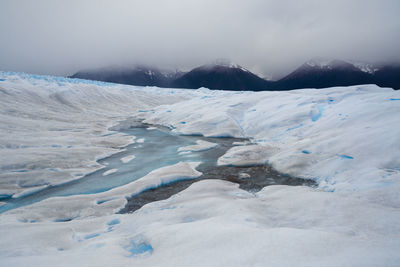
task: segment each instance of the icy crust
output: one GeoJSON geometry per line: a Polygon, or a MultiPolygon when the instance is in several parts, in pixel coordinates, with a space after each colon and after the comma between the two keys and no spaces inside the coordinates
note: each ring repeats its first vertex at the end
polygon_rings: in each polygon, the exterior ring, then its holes
{"type": "Polygon", "coordinates": [[[146,93],[142,87],[137,87],[47,76],[0,72],[0,137],[0,197],[17,197],[50,185],[58,184],[82,177],[86,174],[102,168],[96,161],[117,152],[122,148],[132,142],[134,137],[125,135],[108,129],[120,120],[124,120],[129,116],[141,110],[148,110],[157,105],[176,102],[189,98],[183,95],[182,90],[162,90],[158,88],[146,88],[146,93]]]}
{"type": "Polygon", "coordinates": [[[215,180],[205,180],[194,184],[187,189],[169,199],[148,204],[133,214],[125,215],[113,215],[59,223],[40,222],[32,223],[15,222],[15,218],[8,216],[0,216],[2,241],[0,245],[0,254],[3,266],[69,266],[74,263],[83,266],[165,266],[345,266],[397,266],[400,259],[398,251],[400,244],[399,210],[377,205],[368,205],[356,198],[318,191],[307,187],[269,186],[254,195],[238,188],[237,184],[215,180]]]}
{"type": "Polygon", "coordinates": [[[22,222],[38,222],[43,221],[64,222],[79,219],[85,219],[89,217],[98,217],[112,214],[117,212],[125,206],[129,197],[149,189],[156,188],[176,181],[188,179],[194,179],[199,177],[203,174],[195,169],[201,162],[179,162],[179,163],[154,170],[145,176],[128,184],[113,189],[102,193],[85,195],[81,195],[65,197],[55,197],[24,207],[13,209],[3,214],[13,216],[22,222]]]}
{"type": "Polygon", "coordinates": [[[195,145],[186,146],[178,148],[178,152],[198,152],[208,150],[216,147],[219,144],[201,140],[197,140],[195,145]]]}
{"type": "MultiPolygon", "coordinates": [[[[383,201],[387,204],[400,207],[400,198],[394,193],[400,186],[400,167],[399,163],[400,153],[399,144],[400,126],[400,102],[392,99],[400,99],[400,92],[387,88],[380,88],[374,85],[361,85],[363,86],[340,87],[321,89],[307,89],[278,92],[229,92],[198,90],[199,96],[186,101],[170,105],[165,105],[155,108],[154,113],[143,115],[145,122],[168,126],[178,133],[187,134],[201,134],[205,136],[222,136],[249,137],[254,143],[267,147],[269,152],[257,154],[258,159],[252,159],[257,163],[267,162],[279,171],[290,175],[315,179],[324,190],[344,192],[375,192],[367,198],[374,201],[383,201]]],[[[232,158],[227,161],[226,157],[237,149],[235,148],[219,160],[225,164],[237,160],[232,158]]],[[[253,155],[251,146],[247,146],[249,155],[253,155]]]]}

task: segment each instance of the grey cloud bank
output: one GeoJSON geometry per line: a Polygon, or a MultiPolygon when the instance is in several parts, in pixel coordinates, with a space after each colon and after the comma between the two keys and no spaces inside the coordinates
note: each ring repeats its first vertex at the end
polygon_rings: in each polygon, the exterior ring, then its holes
{"type": "Polygon", "coordinates": [[[253,0],[247,1],[223,0],[219,1],[171,0],[160,1],[152,0],[143,1],[127,0],[111,1],[73,0],[69,1],[49,0],[36,1],[18,0],[2,0],[0,4],[0,69],[46,74],[68,75],[80,69],[106,66],[111,64],[124,65],[142,63],[164,67],[186,69],[220,58],[228,58],[259,74],[288,72],[312,57],[325,57],[369,61],[400,61],[400,21],[398,17],[400,10],[400,1],[392,0],[314,1],[310,0],[298,1],[265,1],[253,0]]]}

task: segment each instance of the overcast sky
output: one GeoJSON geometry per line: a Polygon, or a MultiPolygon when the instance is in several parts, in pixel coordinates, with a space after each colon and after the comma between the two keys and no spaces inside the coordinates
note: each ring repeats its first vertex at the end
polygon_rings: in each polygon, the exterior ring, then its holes
{"type": "Polygon", "coordinates": [[[218,58],[227,58],[261,75],[289,71],[310,58],[322,57],[370,61],[392,60],[400,62],[400,0],[237,0],[108,0],[0,0],[0,69],[45,74],[67,75],[84,68],[141,63],[153,64],[163,67],[186,69],[212,61],[218,58]]]}

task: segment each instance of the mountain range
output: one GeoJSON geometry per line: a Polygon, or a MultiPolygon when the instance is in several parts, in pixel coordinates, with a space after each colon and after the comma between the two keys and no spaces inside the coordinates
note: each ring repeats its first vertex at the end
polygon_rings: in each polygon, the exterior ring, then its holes
{"type": "Polygon", "coordinates": [[[210,89],[243,91],[288,90],[304,88],[323,88],[337,86],[346,86],[364,84],[376,84],[382,87],[390,87],[396,89],[400,89],[400,65],[365,64],[367,63],[338,60],[332,60],[314,59],[305,63],[289,74],[278,81],[270,81],[263,79],[239,65],[224,61],[197,67],[188,72],[173,71],[167,70],[159,70],[158,68],[140,65],[129,68],[113,67],[80,71],[71,76],[71,78],[77,78],[141,86],[152,86],[196,89],[201,87],[205,87],[210,89]]]}

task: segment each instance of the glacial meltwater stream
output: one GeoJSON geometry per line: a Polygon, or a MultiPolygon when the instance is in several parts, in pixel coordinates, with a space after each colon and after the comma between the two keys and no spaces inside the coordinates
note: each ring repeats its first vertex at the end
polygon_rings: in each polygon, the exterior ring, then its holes
{"type": "Polygon", "coordinates": [[[181,161],[202,162],[198,169],[204,174],[199,178],[191,181],[180,181],[141,193],[130,199],[127,206],[120,212],[132,212],[149,202],[164,199],[186,188],[192,183],[201,179],[222,179],[239,183],[242,189],[256,191],[267,185],[276,184],[301,185],[314,185],[312,181],[284,176],[272,170],[267,166],[244,167],[240,168],[232,167],[220,167],[216,166],[217,159],[233,146],[233,142],[242,141],[244,139],[226,138],[207,138],[199,136],[188,136],[176,135],[163,128],[153,128],[149,129],[144,125],[121,132],[137,137],[135,143],[129,145],[122,151],[104,159],[98,161],[104,168],[89,174],[80,179],[55,186],[50,186],[40,191],[17,198],[4,199],[5,204],[0,207],[0,213],[20,207],[32,204],[51,197],[100,193],[127,184],[144,176],[153,170],[166,166],[175,164],[181,161]],[[203,151],[188,153],[179,153],[178,148],[195,144],[198,139],[219,144],[214,148],[203,151]]]}

